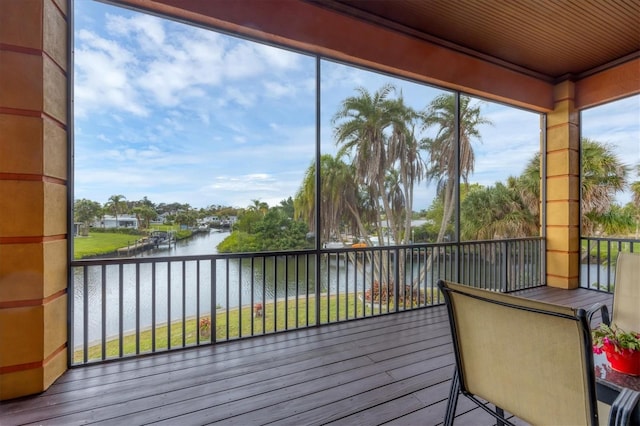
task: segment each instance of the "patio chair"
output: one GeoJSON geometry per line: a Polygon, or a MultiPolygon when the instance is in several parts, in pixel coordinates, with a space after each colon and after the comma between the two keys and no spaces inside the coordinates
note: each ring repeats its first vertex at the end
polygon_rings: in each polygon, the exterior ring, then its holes
{"type": "Polygon", "coordinates": [[[599,306],[603,322],[608,325],[614,324],[621,329],[628,331],[640,331],[640,253],[628,253],[619,252],[617,259],[613,303],[611,317],[606,305],[599,306]]]}
{"type": "Polygon", "coordinates": [[[550,304],[486,290],[477,289],[450,282],[439,281],[438,285],[444,296],[449,315],[456,365],[444,422],[445,426],[453,424],[458,397],[461,393],[496,418],[498,424],[513,424],[505,418],[505,411],[531,424],[578,425],[598,425],[598,409],[590,330],[585,310],[550,304]],[[496,406],[495,412],[486,402],[496,406]]]}

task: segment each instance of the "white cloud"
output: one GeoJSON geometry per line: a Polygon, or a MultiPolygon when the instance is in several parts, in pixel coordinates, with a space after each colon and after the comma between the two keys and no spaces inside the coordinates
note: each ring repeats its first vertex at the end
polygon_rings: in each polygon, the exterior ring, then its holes
{"type": "Polygon", "coordinates": [[[230,87],[232,86],[226,88],[225,93],[227,98],[231,101],[240,106],[247,108],[251,107],[255,104],[256,100],[256,93],[244,90],[238,87],[230,87]]]}
{"type": "Polygon", "coordinates": [[[137,15],[131,18],[126,18],[122,16],[106,13],[106,28],[112,35],[129,36],[137,38],[139,43],[144,47],[150,47],[161,46],[165,40],[165,32],[160,19],[147,15],[137,15]]]}
{"type": "Polygon", "coordinates": [[[82,29],[77,35],[81,45],[76,48],[75,59],[74,103],[76,116],[85,117],[90,111],[105,108],[113,108],[140,116],[148,115],[148,111],[138,100],[137,90],[131,85],[127,74],[127,70],[135,67],[136,63],[134,56],[114,42],[100,37],[95,34],[82,29]]]}
{"type": "Polygon", "coordinates": [[[271,81],[267,81],[263,83],[263,84],[267,97],[274,98],[276,99],[286,97],[290,97],[294,96],[296,92],[294,87],[290,84],[285,84],[277,82],[271,81]]]}
{"type": "Polygon", "coordinates": [[[238,144],[244,144],[247,142],[247,138],[243,136],[239,135],[237,135],[233,137],[234,142],[238,144]]]}
{"type": "Polygon", "coordinates": [[[298,68],[301,55],[281,48],[278,48],[262,44],[254,43],[253,46],[258,56],[261,57],[268,67],[278,70],[289,70],[298,68]]]}
{"type": "MultiPolygon", "coordinates": [[[[242,40],[234,40],[213,32],[183,25],[142,14],[128,17],[107,13],[104,28],[78,29],[76,40],[76,114],[82,118],[92,111],[113,109],[145,117],[157,106],[179,106],[190,99],[204,98],[210,94],[206,88],[228,87],[225,82],[252,79],[260,75],[296,69],[298,65],[298,56],[290,52],[242,40]]],[[[247,92],[231,89],[222,93],[225,97],[242,106],[249,107],[255,103],[256,91],[247,92]]],[[[267,94],[278,97],[286,94],[291,88],[274,82],[266,84],[267,94]]],[[[217,99],[218,104],[227,104],[228,99],[217,99]]]]}

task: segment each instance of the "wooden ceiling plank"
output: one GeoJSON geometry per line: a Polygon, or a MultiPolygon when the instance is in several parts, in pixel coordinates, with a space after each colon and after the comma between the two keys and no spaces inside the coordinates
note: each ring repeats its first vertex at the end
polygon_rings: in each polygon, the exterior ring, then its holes
{"type": "Polygon", "coordinates": [[[460,0],[453,2],[445,0],[420,1],[416,0],[393,1],[339,0],[316,0],[322,3],[340,4],[357,8],[365,13],[369,11],[388,20],[397,20],[400,25],[406,24],[414,31],[426,33],[433,37],[450,41],[460,46],[536,72],[558,77],[570,72],[579,74],[626,56],[636,50],[640,3],[636,1],[596,0],[535,0],[460,0]],[[516,44],[520,49],[509,48],[516,44]],[[419,17],[423,17],[421,24],[419,17]]]}

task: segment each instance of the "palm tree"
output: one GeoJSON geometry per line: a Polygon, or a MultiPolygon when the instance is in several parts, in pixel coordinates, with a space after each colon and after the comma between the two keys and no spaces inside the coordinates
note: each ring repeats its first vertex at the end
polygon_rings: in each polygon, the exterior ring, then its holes
{"type": "MultiPolygon", "coordinates": [[[[635,216],[636,224],[635,235],[637,239],[640,231],[640,181],[635,181],[629,185],[632,192],[632,200],[635,216]]],[[[638,174],[640,174],[640,165],[636,166],[638,174]]]]}
{"type": "MultiPolygon", "coordinates": [[[[350,157],[355,168],[355,174],[359,184],[366,186],[370,192],[375,211],[381,211],[380,204],[388,162],[385,136],[384,132],[393,122],[389,109],[388,96],[396,90],[392,84],[386,84],[372,95],[366,89],[361,87],[356,90],[360,95],[346,98],[332,119],[332,124],[336,126],[334,132],[337,145],[343,144],[339,151],[339,157],[345,156],[350,157]]],[[[377,230],[381,230],[381,219],[377,220],[377,230]]],[[[383,245],[382,234],[378,232],[379,243],[383,245]]],[[[387,211],[387,200],[383,198],[383,202],[387,211]]]]}
{"type": "Polygon", "coordinates": [[[500,182],[491,187],[482,189],[483,193],[473,190],[461,203],[461,229],[463,239],[496,239],[525,237],[539,235],[540,227],[540,154],[536,153],[528,163],[521,175],[517,177],[510,176],[507,180],[506,185],[500,182]]]}
{"type": "MultiPolygon", "coordinates": [[[[386,84],[372,94],[363,88],[356,89],[359,95],[346,98],[332,120],[335,127],[336,143],[340,148],[337,156],[350,158],[360,190],[358,194],[364,194],[376,216],[375,221],[377,232],[378,244],[384,245],[384,229],[382,221],[383,214],[387,223],[387,229],[396,244],[410,237],[413,199],[413,185],[422,179],[424,168],[422,161],[418,153],[420,148],[414,133],[415,125],[418,115],[414,110],[404,104],[402,93],[396,100],[389,97],[397,91],[392,84],[386,84]]],[[[381,281],[386,277],[387,253],[372,259],[381,281]]],[[[399,277],[404,277],[404,259],[398,258],[399,277]]]]}
{"type": "Polygon", "coordinates": [[[616,193],[623,190],[627,183],[628,167],[621,163],[613,151],[613,147],[608,144],[595,141],[588,138],[582,138],[581,143],[581,172],[581,205],[582,215],[581,226],[583,235],[593,235],[599,223],[604,221],[604,215],[609,212],[614,201],[616,193]]]}
{"type": "MultiPolygon", "coordinates": [[[[321,180],[320,197],[320,241],[327,241],[341,233],[341,225],[347,224],[361,235],[365,229],[360,217],[364,214],[358,195],[358,188],[353,167],[349,166],[341,160],[325,153],[320,159],[320,176],[321,180]]],[[[307,222],[310,229],[314,229],[316,221],[315,212],[315,199],[316,195],[315,188],[316,176],[314,163],[312,163],[307,170],[301,186],[294,201],[295,211],[295,219],[304,218],[307,222]]]]}
{"type": "Polygon", "coordinates": [[[87,236],[89,229],[91,223],[100,215],[101,207],[100,203],[86,199],[81,199],[79,200],[75,200],[74,205],[74,221],[82,223],[82,228],[81,232],[83,236],[87,236]]]}
{"type": "Polygon", "coordinates": [[[414,186],[419,183],[424,177],[426,166],[420,154],[421,147],[415,135],[415,122],[420,116],[411,108],[404,105],[402,94],[398,100],[398,111],[402,114],[401,121],[394,123],[393,131],[389,143],[390,158],[396,161],[399,177],[401,183],[400,188],[403,194],[405,214],[404,221],[404,228],[402,232],[403,242],[407,241],[411,234],[411,225],[413,208],[414,186]]]}
{"type": "Polygon", "coordinates": [[[535,222],[540,225],[540,194],[541,196],[540,185],[541,181],[540,164],[541,160],[540,153],[536,153],[529,162],[520,176],[516,178],[510,178],[507,185],[518,192],[523,204],[532,214],[535,218],[535,222]]]}
{"type": "MultiPolygon", "coordinates": [[[[468,193],[461,205],[461,237],[468,240],[513,238],[530,236],[535,234],[540,230],[535,213],[526,206],[520,193],[515,186],[505,185],[498,181],[495,186],[484,188],[477,188],[468,193]]],[[[511,182],[517,178],[511,178],[511,182]]]]}
{"type": "Polygon", "coordinates": [[[105,206],[109,211],[113,212],[115,218],[116,228],[117,228],[119,224],[118,220],[118,216],[123,210],[126,206],[125,199],[127,198],[123,195],[119,194],[117,195],[113,195],[109,197],[108,201],[105,206]]]}
{"type": "Polygon", "coordinates": [[[423,141],[423,147],[430,153],[430,158],[427,168],[427,178],[437,181],[438,192],[442,194],[444,202],[444,210],[437,242],[441,242],[444,238],[445,232],[455,209],[456,200],[455,195],[458,171],[462,180],[466,183],[469,175],[473,172],[475,159],[472,144],[473,139],[482,140],[478,127],[483,124],[492,124],[489,120],[481,116],[480,105],[472,106],[470,97],[460,96],[459,104],[460,117],[456,120],[456,94],[443,94],[436,97],[422,115],[423,129],[438,126],[436,137],[423,141]],[[460,166],[457,168],[457,153],[459,149],[460,166]],[[459,125],[459,147],[456,131],[459,125]]]}
{"type": "Polygon", "coordinates": [[[269,209],[268,203],[264,202],[262,202],[258,199],[252,199],[253,204],[247,207],[249,208],[246,208],[250,211],[259,212],[264,216],[266,214],[269,209]]]}
{"type": "Polygon", "coordinates": [[[136,218],[141,225],[141,229],[148,229],[150,225],[150,221],[156,219],[158,215],[156,211],[151,207],[147,205],[142,204],[134,207],[132,211],[136,216],[136,218]]]}
{"type": "MultiPolygon", "coordinates": [[[[394,166],[395,158],[390,154],[388,135],[384,132],[391,132],[395,134],[405,134],[405,119],[407,115],[406,108],[401,100],[388,99],[396,90],[392,84],[386,84],[373,94],[361,87],[356,90],[359,95],[346,98],[332,119],[332,124],[336,126],[335,131],[336,144],[341,145],[338,156],[350,158],[355,169],[355,174],[358,184],[367,188],[375,212],[384,212],[388,220],[393,216],[392,209],[388,197],[384,196],[385,186],[385,179],[389,170],[394,166]]],[[[382,220],[380,215],[377,217],[378,242],[382,245],[382,220]]]]}
{"type": "MultiPolygon", "coordinates": [[[[493,199],[488,198],[491,191],[487,189],[484,201],[478,202],[479,194],[473,194],[474,199],[464,202],[467,213],[462,224],[467,236],[473,235],[471,229],[483,228],[487,238],[521,237],[535,234],[540,222],[540,154],[536,153],[528,163],[523,173],[517,177],[509,177],[506,187],[498,182],[493,189],[493,199]],[[507,189],[515,192],[518,196],[506,195],[507,189]],[[476,203],[476,208],[469,207],[472,201],[476,203]],[[502,198],[497,196],[497,192],[503,192],[502,198]],[[492,232],[498,234],[488,235],[492,232]]],[[[584,235],[589,235],[599,226],[611,231],[623,229],[628,226],[628,217],[614,208],[615,194],[624,189],[627,179],[628,168],[622,164],[615,155],[611,146],[586,138],[582,139],[581,189],[582,231],[584,235]]],[[[640,183],[637,183],[635,191],[632,183],[635,205],[640,206],[640,183]]]]}

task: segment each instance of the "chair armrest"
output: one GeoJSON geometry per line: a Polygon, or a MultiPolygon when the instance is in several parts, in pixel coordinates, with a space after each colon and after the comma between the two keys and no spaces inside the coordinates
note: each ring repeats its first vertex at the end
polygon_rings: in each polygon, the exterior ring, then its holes
{"type": "Polygon", "coordinates": [[[610,320],[609,311],[607,305],[603,303],[597,303],[593,305],[586,311],[589,324],[591,325],[592,318],[596,312],[600,311],[601,313],[602,322],[609,326],[610,326],[610,320]]]}

